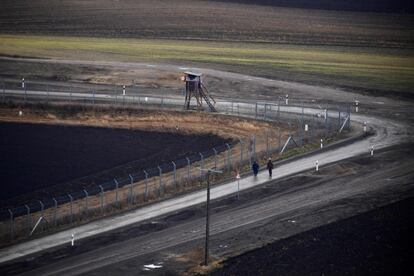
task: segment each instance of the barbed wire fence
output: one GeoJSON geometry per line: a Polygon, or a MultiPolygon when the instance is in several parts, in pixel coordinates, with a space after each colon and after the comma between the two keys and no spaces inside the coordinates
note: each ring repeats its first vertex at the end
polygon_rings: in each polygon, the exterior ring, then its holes
{"type": "MultiPolygon", "coordinates": [[[[264,164],[266,158],[272,156],[274,160],[283,156],[291,149],[311,145],[321,148],[330,139],[342,131],[351,129],[351,105],[326,105],[322,106],[287,97],[279,98],[273,102],[258,102],[222,100],[217,101],[216,107],[222,113],[230,116],[247,117],[276,123],[279,126],[264,133],[258,133],[199,153],[143,170],[133,170],[129,173],[113,175],[112,179],[104,181],[81,190],[29,202],[20,206],[0,210],[0,240],[3,244],[22,238],[32,237],[46,231],[75,224],[145,204],[191,190],[203,187],[204,173],[202,169],[212,167],[226,171],[219,181],[228,181],[234,178],[234,172],[249,173],[253,161],[257,160],[264,164]]],[[[120,108],[141,108],[182,110],[184,101],[182,97],[174,97],[141,95],[129,88],[125,94],[122,89],[84,90],[67,85],[60,87],[38,83],[32,87],[27,83],[15,81],[8,82],[2,81],[1,102],[5,104],[43,104],[93,106],[114,106],[120,108]]],[[[82,181],[94,181],[87,177],[82,181]]]]}

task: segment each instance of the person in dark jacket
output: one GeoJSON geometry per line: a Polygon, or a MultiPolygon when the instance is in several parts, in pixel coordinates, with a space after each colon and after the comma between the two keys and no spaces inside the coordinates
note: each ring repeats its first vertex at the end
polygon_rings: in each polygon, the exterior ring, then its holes
{"type": "Polygon", "coordinates": [[[252,167],[253,172],[255,177],[257,176],[259,170],[259,166],[257,162],[255,161],[254,160],[252,167]]]}
{"type": "Polygon", "coordinates": [[[271,179],[272,175],[272,171],[274,166],[271,158],[270,157],[267,164],[267,168],[269,172],[269,176],[271,179]]]}

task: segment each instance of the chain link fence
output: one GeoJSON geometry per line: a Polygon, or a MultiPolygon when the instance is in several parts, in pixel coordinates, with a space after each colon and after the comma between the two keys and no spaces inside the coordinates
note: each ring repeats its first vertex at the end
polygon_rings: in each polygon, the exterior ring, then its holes
{"type": "MultiPolygon", "coordinates": [[[[90,220],[102,216],[176,195],[191,190],[203,187],[204,182],[205,169],[213,167],[225,171],[219,181],[228,181],[234,177],[234,172],[245,173],[249,172],[253,161],[257,160],[263,165],[268,157],[279,158],[291,149],[309,145],[320,147],[335,135],[351,128],[350,105],[338,106],[320,106],[293,99],[278,99],[274,102],[250,102],[218,100],[216,106],[220,113],[227,115],[253,118],[277,123],[279,127],[269,130],[265,133],[256,133],[247,138],[240,139],[224,145],[219,145],[209,150],[177,160],[162,164],[156,167],[113,176],[110,181],[103,181],[96,185],[77,191],[35,201],[13,208],[0,210],[0,241],[4,244],[20,238],[32,237],[42,232],[90,220]]],[[[0,98],[2,103],[27,104],[31,103],[52,104],[67,104],[87,106],[112,106],[130,108],[163,108],[183,110],[184,97],[158,97],[147,95],[141,95],[128,89],[125,94],[122,89],[117,91],[109,88],[97,91],[85,89],[79,90],[66,85],[64,90],[53,86],[37,84],[31,87],[29,83],[3,82],[0,98]]],[[[88,181],[87,176],[83,181],[88,181]]]]}

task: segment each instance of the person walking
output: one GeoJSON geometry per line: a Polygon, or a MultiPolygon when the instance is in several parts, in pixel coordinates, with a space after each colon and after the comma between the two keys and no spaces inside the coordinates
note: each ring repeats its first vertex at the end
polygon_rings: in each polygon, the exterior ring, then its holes
{"type": "Polygon", "coordinates": [[[253,172],[255,177],[257,177],[258,172],[259,170],[259,166],[257,162],[256,163],[256,159],[253,163],[252,168],[253,172]]]}
{"type": "Polygon", "coordinates": [[[267,168],[269,172],[269,176],[271,179],[272,175],[272,171],[274,166],[271,158],[268,159],[267,168]]]}

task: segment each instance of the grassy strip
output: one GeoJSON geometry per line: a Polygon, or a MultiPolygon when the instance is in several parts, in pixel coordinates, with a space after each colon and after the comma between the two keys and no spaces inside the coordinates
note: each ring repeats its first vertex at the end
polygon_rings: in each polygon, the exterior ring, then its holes
{"type": "Polygon", "coordinates": [[[215,67],[230,66],[234,69],[240,68],[244,71],[248,70],[252,73],[289,79],[293,74],[300,81],[311,81],[316,79],[340,85],[394,90],[399,91],[410,91],[414,85],[414,52],[408,50],[404,51],[380,49],[354,48],[327,46],[306,46],[257,43],[217,42],[166,40],[124,39],[38,36],[22,36],[0,35],[0,55],[23,56],[66,59],[123,61],[138,62],[178,62],[182,64],[206,64],[215,67]]]}

